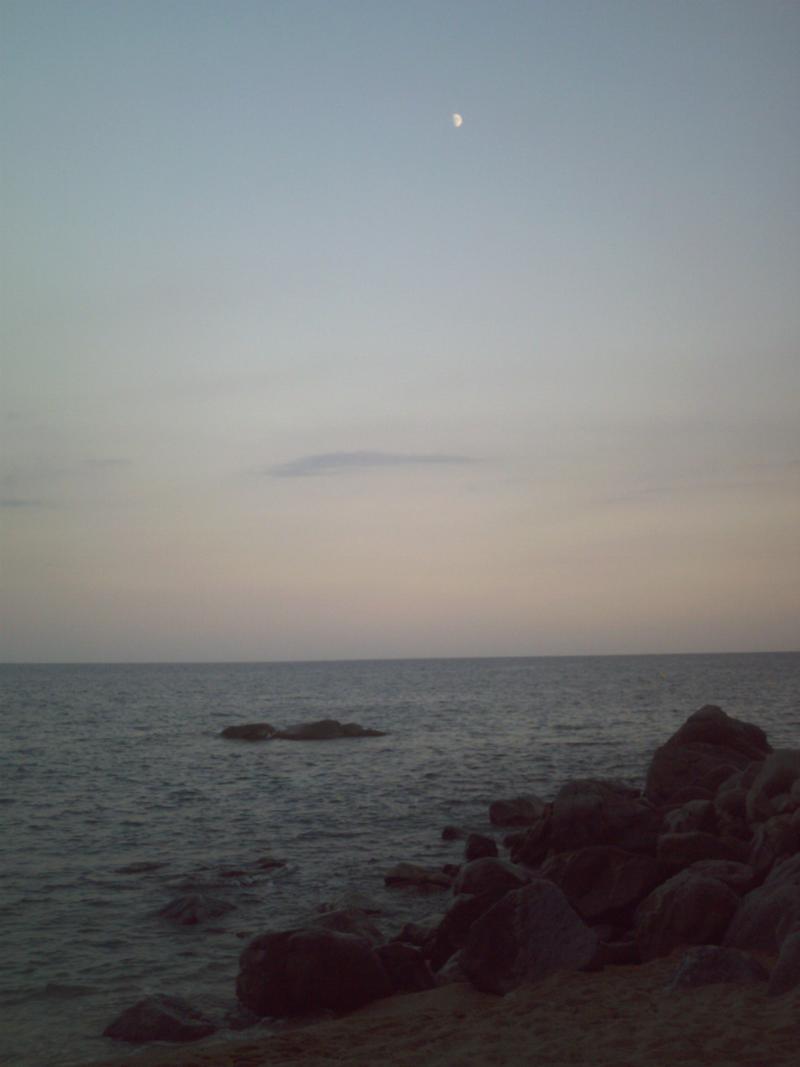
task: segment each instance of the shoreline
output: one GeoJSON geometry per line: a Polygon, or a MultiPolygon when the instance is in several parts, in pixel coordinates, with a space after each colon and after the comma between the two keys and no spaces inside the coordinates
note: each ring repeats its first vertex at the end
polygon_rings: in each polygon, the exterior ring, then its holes
{"type": "MultiPolygon", "coordinates": [[[[452,983],[427,992],[391,996],[343,1017],[265,1035],[243,1032],[238,1039],[157,1047],[80,1065],[84,1067],[270,1067],[391,1064],[395,1067],[481,1067],[489,1063],[511,1067],[558,1067],[569,1064],[590,1067],[662,1067],[678,1063],[690,1067],[791,1067],[796,1061],[800,1030],[800,991],[779,997],[767,997],[765,985],[714,984],[690,990],[668,991],[666,985],[684,950],[678,949],[670,955],[638,966],[609,966],[600,972],[560,972],[501,997],[479,992],[466,983],[452,983]]],[[[774,957],[760,956],[765,965],[774,964],[774,957]]]]}

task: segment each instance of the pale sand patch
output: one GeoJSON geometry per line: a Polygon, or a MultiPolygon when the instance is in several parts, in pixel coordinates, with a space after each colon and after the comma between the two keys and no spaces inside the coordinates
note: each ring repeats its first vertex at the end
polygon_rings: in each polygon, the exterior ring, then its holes
{"type": "Polygon", "coordinates": [[[263,1067],[278,1065],[377,1067],[385,1063],[399,1067],[518,1067],[672,1067],[796,1067],[800,1061],[800,992],[768,999],[765,984],[750,986],[722,984],[669,994],[664,988],[680,953],[639,967],[608,967],[601,973],[560,973],[536,985],[525,987],[503,998],[479,993],[464,983],[378,1002],[347,1017],[271,1036],[252,1031],[228,1042],[210,1040],[193,1046],[151,1048],[136,1056],[123,1055],[104,1061],[102,1067],[263,1067]]]}

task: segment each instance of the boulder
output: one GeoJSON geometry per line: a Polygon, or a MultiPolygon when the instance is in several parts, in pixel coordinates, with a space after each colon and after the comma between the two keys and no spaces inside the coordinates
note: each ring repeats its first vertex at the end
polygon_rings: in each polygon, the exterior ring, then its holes
{"type": "Polygon", "coordinates": [[[635,936],[643,961],[668,955],[679,945],[719,944],[739,904],[739,898],[730,888],[718,880],[688,871],[683,871],[656,887],[637,908],[634,920],[635,936]]]}
{"type": "Polygon", "coordinates": [[[750,762],[763,760],[772,750],[763,731],[758,727],[729,716],[717,706],[707,705],[691,715],[675,734],[655,752],[647,773],[645,796],[658,805],[670,804],[680,794],[685,796],[687,789],[694,787],[714,793],[720,785],[735,772],[744,769],[750,762]]]}
{"type": "Polygon", "coordinates": [[[758,826],[750,845],[748,863],[754,868],[757,878],[763,879],[776,863],[783,858],[796,854],[800,849],[800,819],[797,815],[784,814],[771,817],[758,826]]]}
{"type": "Polygon", "coordinates": [[[376,953],[388,975],[394,991],[399,993],[418,992],[434,988],[436,982],[428,964],[420,948],[397,941],[385,944],[376,949],[376,953]]]}
{"type": "Polygon", "coordinates": [[[690,949],[683,957],[668,983],[668,989],[673,990],[692,988],[711,984],[726,983],[749,984],[764,982],[769,978],[768,972],[762,964],[745,953],[735,949],[709,945],[704,945],[690,949]]]}
{"type": "Polygon", "coordinates": [[[382,962],[369,942],[364,938],[323,929],[306,929],[264,934],[252,940],[241,955],[236,987],[237,997],[245,1007],[261,1016],[289,1016],[329,1009],[338,1012],[350,1011],[393,993],[392,983],[382,962]]]}
{"type": "Polygon", "coordinates": [[[569,782],[560,789],[553,803],[548,845],[549,852],[571,851],[591,845],[610,844],[628,851],[653,852],[662,817],[648,802],[641,799],[638,790],[617,781],[598,779],[583,779],[569,782]]]}
{"type": "Polygon", "coordinates": [[[612,846],[601,845],[588,847],[572,852],[556,854],[545,861],[539,870],[540,877],[550,879],[561,888],[571,905],[586,922],[594,922],[606,920],[627,925],[636,906],[663,878],[660,866],[652,857],[642,854],[634,854],[612,846]]]}
{"type": "Polygon", "coordinates": [[[228,726],[222,730],[220,735],[224,738],[251,741],[259,741],[269,739],[275,736],[277,732],[275,728],[269,723],[262,722],[228,726]]]}
{"type": "Polygon", "coordinates": [[[729,887],[740,896],[750,891],[756,883],[755,871],[749,865],[739,862],[723,860],[702,860],[692,863],[687,869],[697,874],[717,879],[729,887]]]}
{"type": "Polygon", "coordinates": [[[461,869],[453,885],[454,894],[469,894],[473,895],[489,892],[506,892],[517,889],[528,881],[528,874],[522,868],[498,858],[484,857],[465,864],[461,869]]]}
{"type": "Polygon", "coordinates": [[[460,966],[475,987],[481,991],[506,994],[523,983],[538,981],[559,970],[586,968],[596,959],[598,948],[598,937],[577,915],[560,889],[548,880],[537,879],[522,888],[509,892],[472,924],[464,947],[459,956],[460,966]]]}
{"type": "Polygon", "coordinates": [[[324,719],[308,723],[298,724],[276,732],[274,735],[276,739],[299,741],[310,741],[346,738],[377,737],[385,736],[384,732],[366,728],[354,723],[343,723],[333,719],[324,719]]]}
{"type": "Polygon", "coordinates": [[[154,1041],[177,1042],[188,1042],[201,1039],[215,1032],[216,1027],[208,1018],[181,999],[169,996],[156,995],[144,998],[123,1012],[103,1031],[104,1035],[115,1040],[137,1043],[154,1041]]]}
{"type": "Polygon", "coordinates": [[[693,800],[668,812],[664,818],[663,833],[684,833],[696,831],[713,834],[717,832],[718,826],[717,813],[713,802],[709,800],[693,800]]]}
{"type": "Polygon", "coordinates": [[[748,845],[735,839],[728,839],[697,831],[683,833],[673,833],[663,834],[658,838],[657,857],[660,862],[674,869],[682,869],[700,860],[724,860],[742,862],[747,861],[749,850],[748,845]]]}
{"type": "Polygon", "coordinates": [[[456,952],[465,945],[472,924],[492,907],[506,893],[505,888],[472,895],[465,894],[458,897],[437,926],[427,936],[422,946],[425,955],[434,971],[439,971],[456,952]]]}
{"type": "Polygon", "coordinates": [[[448,825],[443,828],[441,835],[442,840],[455,840],[467,838],[467,832],[458,826],[448,825]]]}
{"type": "Polygon", "coordinates": [[[515,863],[524,864],[530,867],[537,867],[546,856],[550,846],[550,838],[552,822],[552,806],[548,806],[541,818],[531,828],[508,835],[504,839],[503,844],[509,851],[511,860],[515,863]]]}
{"type": "Polygon", "coordinates": [[[543,815],[546,805],[538,796],[531,794],[514,798],[498,800],[492,803],[489,810],[490,821],[493,825],[505,827],[521,827],[533,825],[543,815]]]}
{"type": "Polygon", "coordinates": [[[768,990],[768,996],[779,996],[796,989],[800,986],[800,929],[796,929],[786,936],[781,946],[779,957],[770,976],[768,990]]]}
{"type": "Polygon", "coordinates": [[[383,934],[365,911],[358,909],[339,909],[320,913],[314,919],[312,924],[313,928],[320,928],[353,935],[361,937],[374,946],[380,945],[384,939],[383,934]]]}
{"type": "Polygon", "coordinates": [[[233,905],[219,899],[200,894],[189,894],[174,899],[158,912],[159,915],[179,925],[195,925],[220,916],[235,909],[233,905]]]}
{"type": "Polygon", "coordinates": [[[794,856],[776,865],[768,875],[764,884],[746,894],[743,898],[725,936],[724,945],[747,950],[756,950],[777,954],[786,938],[800,923],[800,856],[794,856]]]}
{"type": "Polygon", "coordinates": [[[433,870],[411,863],[401,862],[389,870],[384,876],[384,881],[387,886],[416,889],[420,891],[445,890],[450,888],[453,883],[453,876],[440,870],[433,870]]]}
{"type": "Polygon", "coordinates": [[[800,778],[800,749],[779,749],[772,752],[764,761],[747,794],[746,801],[746,813],[748,822],[752,824],[764,821],[781,812],[780,807],[785,809],[787,805],[776,805],[776,799],[783,794],[790,795],[794,785],[800,778]]]}
{"type": "Polygon", "coordinates": [[[472,832],[467,839],[465,847],[465,860],[469,862],[476,859],[487,857],[498,857],[498,851],[496,843],[492,838],[472,832]]]}

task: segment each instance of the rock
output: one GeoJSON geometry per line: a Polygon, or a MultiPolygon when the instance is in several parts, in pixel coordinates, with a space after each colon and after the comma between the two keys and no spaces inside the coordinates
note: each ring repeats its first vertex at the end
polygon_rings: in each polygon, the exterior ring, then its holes
{"type": "Polygon", "coordinates": [[[663,832],[671,834],[697,831],[713,834],[717,832],[717,813],[713,802],[709,800],[693,800],[667,813],[664,819],[663,832]]]}
{"type": "Polygon", "coordinates": [[[456,952],[465,945],[472,924],[493,906],[507,891],[502,889],[471,895],[466,894],[458,897],[437,926],[425,940],[422,946],[425,957],[429,960],[434,971],[439,971],[456,952]]]}
{"type": "Polygon", "coordinates": [[[235,910],[234,906],[224,901],[199,894],[188,894],[174,899],[158,912],[159,915],[179,925],[195,925],[235,910]]]}
{"type": "Polygon", "coordinates": [[[459,956],[460,966],[475,987],[481,991],[506,994],[523,983],[537,981],[559,970],[586,968],[597,956],[598,938],[572,909],[562,891],[550,881],[538,879],[521,888],[507,893],[471,926],[466,943],[459,956]]]}
{"type": "Polygon", "coordinates": [[[383,935],[366,912],[359,909],[340,909],[321,913],[315,917],[312,924],[314,928],[320,928],[362,937],[374,946],[380,945],[384,939],[383,935]]]}
{"type": "Polygon", "coordinates": [[[128,875],[143,873],[148,873],[162,868],[167,865],[165,862],[141,861],[132,863],[117,869],[117,873],[128,875]]]}
{"type": "Polygon", "coordinates": [[[750,762],[763,760],[772,750],[763,731],[758,727],[729,716],[717,706],[707,705],[690,716],[675,734],[655,752],[647,773],[645,796],[658,805],[670,803],[680,793],[694,786],[714,792],[735,771],[744,769],[750,762]]]}
{"type": "Polygon", "coordinates": [[[724,983],[750,984],[764,982],[770,976],[762,964],[745,953],[736,949],[719,947],[712,945],[704,945],[690,949],[683,957],[668,983],[668,990],[688,989],[711,984],[724,983]]]}
{"type": "Polygon", "coordinates": [[[762,886],[751,891],[744,896],[726,934],[724,942],[725,946],[762,951],[777,954],[788,934],[800,925],[800,856],[795,856],[775,866],[762,886]]]}
{"type": "Polygon", "coordinates": [[[658,838],[657,857],[660,862],[672,868],[685,868],[698,861],[705,860],[725,860],[739,862],[747,861],[749,850],[748,845],[738,840],[721,838],[711,834],[698,831],[692,832],[663,834],[658,838]]]}
{"type": "Polygon", "coordinates": [[[443,828],[441,835],[442,840],[453,840],[462,839],[467,837],[467,832],[459,827],[448,825],[443,828]]]}
{"type": "Polygon", "coordinates": [[[540,877],[550,879],[561,888],[572,906],[586,922],[606,920],[627,925],[636,906],[663,878],[660,866],[653,858],[646,855],[630,853],[613,846],[600,845],[587,847],[573,852],[555,854],[546,861],[539,870],[540,877]]]}
{"type": "Polygon", "coordinates": [[[449,889],[453,883],[453,877],[440,870],[431,870],[415,864],[401,862],[384,874],[384,881],[387,886],[407,888],[414,888],[422,891],[441,890],[449,889]]]}
{"type": "Polygon", "coordinates": [[[483,835],[472,833],[467,839],[465,850],[465,858],[467,862],[477,859],[487,857],[498,857],[498,852],[497,845],[493,839],[483,835]]]}
{"type": "Polygon", "coordinates": [[[800,850],[800,822],[794,815],[784,814],[771,817],[757,827],[749,852],[748,861],[755,871],[757,878],[763,879],[778,861],[785,857],[793,855],[800,850]]]}
{"type": "Polygon", "coordinates": [[[504,838],[504,846],[509,849],[511,860],[516,863],[524,864],[530,867],[537,867],[546,856],[550,845],[550,836],[552,821],[552,806],[549,806],[545,813],[536,824],[526,830],[509,835],[504,838]]]}
{"type": "Polygon", "coordinates": [[[268,933],[255,938],[242,952],[236,988],[238,998],[245,1007],[259,1015],[288,1016],[329,1009],[338,1012],[350,1011],[392,993],[392,984],[383,964],[368,941],[360,937],[326,930],[314,929],[268,933]]]}
{"type": "Polygon", "coordinates": [[[800,777],[800,749],[777,749],[767,756],[749,790],[746,799],[746,813],[748,822],[752,824],[765,821],[780,812],[774,803],[780,794],[790,794],[793,787],[800,777]]]}
{"type": "Polygon", "coordinates": [[[453,886],[454,893],[475,895],[487,892],[506,892],[517,889],[528,881],[528,874],[519,867],[498,858],[484,857],[465,864],[461,869],[453,886]]]}
{"type": "Polygon", "coordinates": [[[277,731],[274,735],[276,739],[299,741],[309,741],[345,738],[378,737],[385,736],[384,732],[366,728],[354,723],[341,723],[337,720],[331,719],[324,719],[313,722],[295,725],[283,730],[277,731]]]}
{"type": "Polygon", "coordinates": [[[534,825],[543,814],[546,806],[538,796],[529,793],[529,795],[495,801],[491,805],[489,811],[490,822],[494,825],[505,827],[517,827],[534,825]]]}
{"type": "Polygon", "coordinates": [[[216,1027],[208,1018],[181,999],[169,996],[156,995],[144,998],[123,1012],[103,1031],[104,1035],[115,1040],[137,1043],[154,1041],[185,1042],[198,1040],[215,1032],[216,1027]]]}
{"type": "Polygon", "coordinates": [[[434,977],[420,948],[400,942],[391,942],[379,947],[376,952],[389,976],[394,992],[418,992],[433,988],[436,984],[434,977]]]}
{"type": "Polygon", "coordinates": [[[442,920],[444,916],[441,916],[433,922],[428,921],[424,924],[411,922],[405,924],[398,935],[392,940],[412,945],[421,948],[430,940],[439,924],[442,920]]]}
{"type": "Polygon", "coordinates": [[[268,855],[257,860],[255,866],[264,870],[271,870],[287,866],[286,865],[286,860],[273,857],[268,855]]]}
{"type": "Polygon", "coordinates": [[[688,870],[698,874],[714,878],[726,885],[740,896],[748,892],[754,887],[756,880],[755,873],[749,865],[739,862],[713,859],[697,861],[691,864],[688,870]]]}
{"type": "Polygon", "coordinates": [[[634,921],[635,936],[643,962],[666,955],[679,945],[719,944],[739,904],[739,898],[729,887],[714,879],[688,871],[682,871],[657,887],[644,899],[637,909],[634,921]]]}
{"type": "Polygon", "coordinates": [[[277,732],[275,728],[269,723],[263,722],[229,726],[223,729],[220,734],[223,738],[251,741],[259,741],[269,739],[275,736],[277,732]]]}
{"type": "Polygon", "coordinates": [[[599,779],[584,779],[569,782],[559,790],[553,803],[548,846],[550,852],[573,851],[587,846],[605,844],[614,845],[625,850],[653,852],[662,817],[650,804],[640,798],[638,790],[616,781],[599,779]]]}
{"type": "Polygon", "coordinates": [[[597,961],[601,968],[606,965],[613,966],[622,966],[639,965],[642,961],[638,945],[635,941],[603,941],[599,944],[597,961]]]}
{"type": "Polygon", "coordinates": [[[800,929],[796,929],[786,936],[781,946],[779,957],[770,977],[768,989],[768,996],[780,996],[800,986],[800,929]]]}

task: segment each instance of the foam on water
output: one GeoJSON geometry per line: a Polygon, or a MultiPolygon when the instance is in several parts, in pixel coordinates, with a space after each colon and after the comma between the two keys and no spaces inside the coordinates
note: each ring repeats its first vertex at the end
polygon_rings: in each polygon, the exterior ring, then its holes
{"type": "Polygon", "coordinates": [[[116,1046],[98,1035],[117,1013],[148,992],[178,994],[219,1017],[232,1005],[238,956],[249,935],[302,922],[316,907],[348,893],[365,893],[384,911],[378,920],[389,936],[407,919],[441,911],[441,896],[418,897],[383,889],[383,872],[400,859],[435,865],[459,860],[462,844],[440,841],[440,829],[449,822],[486,832],[488,803],[500,796],[532,791],[548,796],[567,778],[591,775],[641,780],[650,754],[694,709],[710,701],[765,728],[773,745],[800,744],[800,654],[364,662],[319,664],[0,667],[0,820],[3,861],[0,870],[0,939],[4,946],[0,1001],[3,1020],[0,1062],[18,1067],[65,1067],[116,1054],[116,1046]],[[314,743],[224,741],[218,735],[226,724],[265,720],[279,726],[326,716],[388,731],[386,737],[314,743]],[[156,914],[174,896],[200,890],[234,905],[236,909],[197,927],[174,927],[156,914]],[[267,853],[288,860],[284,868],[263,871],[254,864],[267,853]]]}

